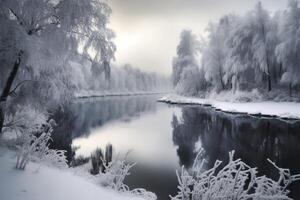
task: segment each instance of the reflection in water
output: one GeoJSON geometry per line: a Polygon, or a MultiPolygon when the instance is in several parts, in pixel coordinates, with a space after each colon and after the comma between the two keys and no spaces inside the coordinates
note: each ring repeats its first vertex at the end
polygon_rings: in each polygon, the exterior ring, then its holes
{"type": "MultiPolygon", "coordinates": [[[[71,160],[74,154],[71,150],[71,145],[80,146],[80,149],[76,151],[76,155],[83,155],[87,156],[98,147],[104,148],[107,143],[111,143],[119,153],[125,153],[132,149],[130,159],[138,164],[132,169],[131,174],[125,181],[131,188],[142,187],[156,193],[159,200],[169,200],[168,194],[174,195],[177,191],[177,183],[175,171],[182,165],[190,168],[196,155],[196,148],[202,147],[206,150],[207,167],[211,167],[216,159],[227,161],[229,151],[236,150],[236,156],[241,158],[250,165],[258,167],[260,172],[274,178],[277,172],[267,161],[267,157],[276,162],[279,166],[291,169],[292,173],[300,173],[300,122],[288,123],[280,120],[255,118],[242,115],[232,115],[214,111],[210,108],[195,106],[171,106],[155,102],[160,97],[153,96],[111,97],[78,101],[62,111],[56,113],[54,117],[59,125],[54,130],[52,147],[67,150],[68,159],[71,160]]],[[[294,199],[300,199],[300,184],[294,184],[291,188],[294,199]]]]}
{"type": "Polygon", "coordinates": [[[53,142],[51,145],[51,148],[59,149],[63,149],[67,151],[67,160],[70,161],[74,155],[74,152],[72,152],[72,139],[84,136],[86,137],[90,134],[93,128],[100,127],[107,123],[111,121],[117,120],[129,120],[133,117],[137,117],[142,113],[155,111],[156,101],[156,96],[127,96],[125,97],[107,97],[86,99],[82,100],[78,100],[70,106],[56,112],[53,117],[58,125],[54,130],[52,134],[53,142]]]}
{"type": "MultiPolygon", "coordinates": [[[[228,162],[228,152],[235,149],[236,157],[240,157],[244,161],[251,166],[256,166],[261,173],[276,179],[277,172],[267,160],[269,158],[275,162],[278,166],[291,169],[291,173],[300,173],[300,163],[299,159],[300,151],[300,122],[289,123],[276,119],[267,119],[257,118],[241,115],[232,115],[214,111],[210,108],[189,106],[183,107],[181,117],[174,115],[172,120],[173,132],[173,138],[174,144],[178,146],[177,152],[180,159],[181,164],[190,167],[195,157],[195,144],[199,142],[201,146],[206,151],[207,167],[212,167],[216,159],[228,162]]],[[[300,196],[299,191],[300,185],[298,183],[291,186],[292,194],[298,200],[300,196]]]]}
{"type": "Polygon", "coordinates": [[[95,99],[91,99],[92,101],[85,100],[81,100],[73,104],[71,108],[74,119],[73,124],[73,137],[79,137],[85,135],[89,135],[92,128],[98,127],[110,121],[118,119],[128,120],[134,116],[138,116],[142,113],[148,111],[155,111],[155,97],[151,96],[127,96],[125,97],[106,97],[95,99]]]}

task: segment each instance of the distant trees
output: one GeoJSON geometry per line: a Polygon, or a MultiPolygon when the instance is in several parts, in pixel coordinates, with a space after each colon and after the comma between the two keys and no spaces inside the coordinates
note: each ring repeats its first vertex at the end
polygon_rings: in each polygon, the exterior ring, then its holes
{"type": "MultiPolygon", "coordinates": [[[[174,60],[173,65],[173,74],[172,76],[174,89],[179,85],[184,85],[179,92],[180,94],[191,95],[198,95],[203,93],[203,88],[205,92],[217,91],[215,92],[243,90],[248,91],[255,89],[262,91],[271,91],[289,85],[290,97],[292,94],[292,87],[296,88],[300,86],[300,70],[299,66],[300,44],[299,40],[300,14],[299,0],[290,0],[288,9],[283,12],[279,11],[272,15],[266,10],[265,10],[260,2],[256,4],[255,8],[243,16],[233,15],[225,15],[216,23],[210,23],[207,30],[208,36],[201,46],[201,65],[197,64],[197,60],[198,44],[196,37],[184,31],[181,36],[181,40],[177,50],[177,56],[174,60]],[[196,76],[189,76],[184,72],[188,65],[198,68],[201,73],[196,76]],[[191,51],[187,51],[184,47],[193,47],[191,51]],[[205,81],[190,80],[195,79],[202,80],[204,72],[205,81]],[[192,93],[190,88],[202,88],[202,89],[194,89],[192,93]],[[187,59],[186,55],[190,55],[191,59],[187,59]],[[195,86],[199,83],[201,87],[195,86]],[[190,46],[186,44],[195,44],[190,46]],[[185,84],[178,84],[180,82],[185,84]]],[[[197,74],[194,69],[193,75],[197,74]]]]}
{"type": "Polygon", "coordinates": [[[101,76],[94,77],[92,73],[87,69],[83,68],[79,71],[73,73],[75,78],[81,74],[85,74],[85,77],[83,77],[83,82],[77,82],[76,90],[91,90],[101,92],[112,92],[117,93],[119,92],[124,93],[129,92],[127,93],[134,92],[154,92],[169,91],[171,87],[171,83],[169,77],[155,73],[148,72],[144,72],[134,67],[129,64],[125,64],[124,66],[112,66],[110,73],[110,81],[107,80],[104,74],[100,75],[101,76]]]}
{"type": "Polygon", "coordinates": [[[205,80],[203,72],[198,66],[197,57],[200,51],[201,46],[195,35],[193,34],[191,30],[183,30],[180,36],[180,42],[177,48],[177,56],[173,60],[173,67],[172,80],[173,86],[178,93],[182,94],[193,95],[197,95],[198,91],[202,90],[205,85],[205,80]]]}
{"type": "Polygon", "coordinates": [[[120,67],[112,67],[111,80],[107,88],[111,91],[115,91],[142,92],[147,92],[168,91],[171,87],[169,78],[163,75],[162,75],[155,73],[148,72],[144,72],[136,68],[135,68],[129,64],[125,64],[124,66],[120,67]]]}
{"type": "Polygon", "coordinates": [[[177,47],[177,55],[178,56],[173,59],[173,71],[172,78],[173,86],[175,87],[179,84],[182,79],[182,75],[185,68],[192,68],[197,67],[197,62],[196,57],[199,52],[200,48],[200,44],[195,35],[189,30],[183,30],[180,36],[180,42],[178,46],[177,47]]]}
{"type": "Polygon", "coordinates": [[[274,41],[271,37],[273,35],[270,35],[271,30],[270,21],[270,17],[268,12],[262,8],[261,2],[259,2],[255,7],[254,11],[253,11],[251,16],[250,23],[252,23],[252,25],[250,29],[252,30],[252,45],[253,57],[254,61],[258,68],[258,70],[265,74],[267,76],[268,90],[269,91],[273,90],[272,89],[271,80],[271,58],[274,53],[274,49],[271,43],[274,41]]]}
{"type": "Polygon", "coordinates": [[[299,1],[295,0],[290,0],[289,3],[288,10],[282,14],[282,23],[280,23],[279,31],[280,43],[276,48],[276,52],[277,60],[282,66],[283,74],[281,78],[281,81],[288,84],[289,86],[290,95],[292,95],[292,87],[300,84],[300,10],[299,1]]]}
{"type": "Polygon", "coordinates": [[[228,48],[226,42],[228,36],[233,27],[233,23],[236,17],[233,16],[224,16],[220,21],[218,25],[213,25],[215,24],[210,23],[208,28],[209,34],[209,40],[203,48],[202,55],[202,64],[204,69],[205,75],[206,80],[210,82],[218,91],[226,89],[226,84],[224,78],[226,70],[224,64],[226,63],[228,55],[228,48]]]}

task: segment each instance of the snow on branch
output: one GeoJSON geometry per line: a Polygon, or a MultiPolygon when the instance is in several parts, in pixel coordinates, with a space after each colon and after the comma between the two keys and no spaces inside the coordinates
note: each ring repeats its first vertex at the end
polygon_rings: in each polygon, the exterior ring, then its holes
{"type": "Polygon", "coordinates": [[[291,183],[300,179],[300,175],[291,175],[289,170],[278,167],[274,162],[267,160],[279,171],[279,178],[277,181],[265,176],[258,176],[257,168],[253,168],[249,166],[240,159],[234,159],[234,151],[230,152],[228,164],[221,168],[222,161],[217,160],[211,169],[205,170],[204,167],[205,159],[199,159],[199,155],[204,153],[202,149],[198,155],[192,168],[189,172],[183,166],[180,175],[177,171],[177,175],[179,183],[178,187],[179,191],[175,197],[171,197],[171,200],[191,200],[208,199],[212,200],[221,199],[245,199],[260,200],[264,199],[281,200],[287,200],[292,199],[288,197],[289,192],[287,188],[291,183]]]}
{"type": "Polygon", "coordinates": [[[123,157],[125,158],[120,158],[120,156],[111,157],[113,158],[108,163],[103,160],[103,162],[105,170],[101,170],[99,171],[100,183],[101,185],[112,189],[118,192],[130,195],[141,197],[142,199],[149,200],[156,200],[157,198],[155,194],[146,190],[142,188],[138,188],[131,190],[130,189],[124,182],[125,178],[129,175],[130,175],[130,169],[137,163],[130,163],[126,161],[127,159],[128,153],[123,157]]]}
{"type": "Polygon", "coordinates": [[[26,129],[18,136],[17,140],[18,146],[17,145],[18,150],[17,157],[16,169],[20,170],[24,170],[29,161],[39,162],[48,165],[59,167],[67,167],[67,162],[64,150],[55,150],[49,148],[49,144],[52,139],[51,134],[53,130],[52,126],[55,124],[54,120],[49,120],[49,121],[39,124],[40,126],[35,127],[35,131],[32,129],[26,129]]]}

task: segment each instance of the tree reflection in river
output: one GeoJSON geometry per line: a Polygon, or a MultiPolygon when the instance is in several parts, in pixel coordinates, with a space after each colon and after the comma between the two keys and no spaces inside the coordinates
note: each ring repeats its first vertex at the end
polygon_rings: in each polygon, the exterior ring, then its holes
{"type": "Polygon", "coordinates": [[[84,135],[88,136],[90,133],[90,129],[101,126],[106,123],[118,119],[129,120],[133,117],[138,116],[142,113],[148,111],[154,111],[156,107],[155,105],[156,101],[152,99],[156,97],[142,96],[134,96],[130,97],[126,96],[126,97],[105,97],[97,99],[85,100],[79,101],[73,104],[71,110],[74,118],[73,125],[74,125],[73,132],[73,137],[79,137],[84,135]]]}
{"type": "MultiPolygon", "coordinates": [[[[269,158],[275,162],[278,166],[290,169],[292,173],[300,173],[300,164],[299,160],[300,152],[300,121],[288,122],[277,119],[268,119],[258,118],[242,115],[235,115],[217,112],[210,108],[195,106],[184,106],[182,110],[181,116],[174,115],[172,120],[173,132],[173,143],[178,146],[177,152],[180,159],[181,164],[190,167],[196,155],[195,150],[195,146],[200,145],[205,150],[207,162],[207,167],[211,168],[216,160],[228,161],[228,152],[234,150],[236,157],[240,157],[244,161],[251,166],[257,166],[260,173],[276,179],[277,172],[267,160],[269,158]]],[[[300,188],[298,183],[292,187],[300,188]]],[[[293,189],[293,195],[297,192],[293,189]]]]}
{"type": "Polygon", "coordinates": [[[57,111],[53,116],[57,124],[52,135],[53,141],[50,148],[63,149],[67,151],[67,158],[69,162],[75,154],[71,149],[73,139],[78,137],[89,136],[93,128],[100,127],[109,122],[115,120],[126,120],[128,121],[144,112],[155,112],[156,108],[156,95],[151,96],[137,96],[115,97],[106,97],[86,99],[79,99],[68,107],[66,107],[62,110],[57,111]]]}
{"type": "MultiPolygon", "coordinates": [[[[132,149],[134,153],[132,160],[139,163],[132,171],[131,176],[126,180],[131,187],[144,187],[156,193],[161,200],[169,199],[168,194],[175,194],[177,190],[177,183],[175,171],[183,165],[187,167],[191,166],[196,155],[195,148],[201,146],[206,150],[207,167],[211,167],[217,159],[225,161],[228,159],[228,151],[236,150],[236,156],[241,158],[250,165],[258,167],[261,173],[273,178],[278,173],[267,161],[267,157],[276,162],[279,166],[291,169],[291,173],[300,173],[300,164],[299,160],[300,150],[300,122],[288,122],[275,119],[264,119],[241,115],[234,115],[218,112],[208,107],[194,106],[173,106],[155,103],[158,96],[138,96],[95,98],[80,100],[59,112],[55,113],[53,117],[58,125],[54,130],[52,148],[67,150],[68,161],[72,159],[74,153],[70,148],[79,140],[85,141],[79,145],[81,150],[89,155],[89,151],[93,151],[103,143],[112,143],[121,153],[125,153],[132,149]]],[[[300,184],[291,187],[294,199],[300,199],[300,184]]]]}

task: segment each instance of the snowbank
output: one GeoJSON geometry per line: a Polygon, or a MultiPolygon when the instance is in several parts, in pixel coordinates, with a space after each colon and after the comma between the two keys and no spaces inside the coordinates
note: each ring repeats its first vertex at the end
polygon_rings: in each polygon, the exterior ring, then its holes
{"type": "Polygon", "coordinates": [[[173,104],[191,104],[197,105],[210,106],[218,110],[231,113],[239,113],[252,115],[266,117],[278,117],[283,118],[300,119],[300,103],[290,102],[274,102],[270,101],[254,102],[242,102],[244,103],[222,101],[211,99],[205,99],[189,97],[185,97],[173,94],[165,96],[157,101],[173,104]]]}
{"type": "Polygon", "coordinates": [[[13,168],[15,164],[15,159],[12,153],[6,150],[1,149],[0,162],[0,199],[7,200],[80,200],[143,200],[140,198],[136,198],[136,197],[120,195],[114,191],[106,189],[94,184],[83,178],[75,175],[69,170],[64,171],[43,166],[33,163],[28,164],[25,171],[18,171],[13,168]]]}
{"type": "Polygon", "coordinates": [[[146,92],[142,91],[138,92],[133,92],[129,91],[125,92],[124,91],[120,92],[102,91],[84,90],[82,91],[77,91],[74,96],[77,98],[82,98],[97,97],[114,96],[125,96],[142,95],[147,95],[156,94],[169,93],[164,91],[158,92],[146,92]]]}

